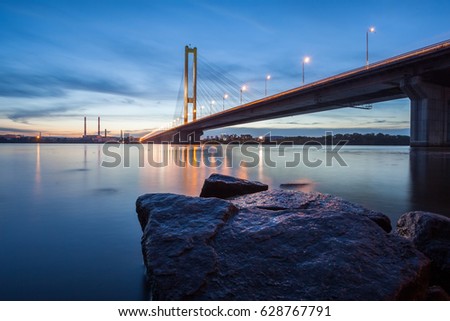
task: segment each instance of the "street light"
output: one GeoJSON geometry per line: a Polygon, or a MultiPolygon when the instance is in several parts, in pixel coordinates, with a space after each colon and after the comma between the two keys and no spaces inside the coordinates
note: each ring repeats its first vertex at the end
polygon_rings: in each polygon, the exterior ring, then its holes
{"type": "Polygon", "coordinates": [[[265,96],[267,96],[267,81],[271,79],[271,75],[267,75],[265,79],[265,96]]]}
{"type": "Polygon", "coordinates": [[[223,99],[223,111],[224,109],[224,103],[225,99],[229,98],[228,97],[228,94],[224,94],[223,99]]]}
{"type": "Polygon", "coordinates": [[[369,33],[373,33],[375,32],[375,28],[374,27],[370,27],[366,32],[366,68],[368,67],[369,63],[369,33]]]}
{"type": "Polygon", "coordinates": [[[309,56],[307,56],[303,58],[302,65],[302,82],[303,86],[305,82],[305,73],[304,69],[305,63],[309,63],[311,59],[309,56]]]}
{"type": "Polygon", "coordinates": [[[213,101],[212,99],[210,106],[210,114],[214,113],[212,111],[213,106],[215,103],[214,99],[213,101]]]}
{"type": "Polygon", "coordinates": [[[242,101],[243,91],[246,91],[247,89],[246,85],[243,85],[240,90],[240,103],[242,106],[242,101]]]}

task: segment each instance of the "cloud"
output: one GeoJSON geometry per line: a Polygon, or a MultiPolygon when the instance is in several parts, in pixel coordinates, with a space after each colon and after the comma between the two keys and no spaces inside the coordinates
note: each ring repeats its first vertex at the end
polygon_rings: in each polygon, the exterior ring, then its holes
{"type": "Polygon", "coordinates": [[[36,130],[26,129],[19,128],[13,127],[0,127],[0,132],[9,133],[28,133],[26,134],[32,133],[36,133],[36,130]]]}
{"type": "Polygon", "coordinates": [[[65,95],[64,90],[56,85],[54,80],[47,76],[34,75],[28,74],[4,73],[0,73],[0,78],[3,80],[0,83],[0,97],[20,97],[24,98],[47,97],[60,97],[65,95]]]}
{"type": "Polygon", "coordinates": [[[322,122],[303,122],[291,121],[286,123],[282,122],[279,122],[279,124],[283,124],[298,125],[314,125],[325,124],[322,122]]]}
{"type": "Polygon", "coordinates": [[[123,80],[114,79],[90,75],[86,75],[59,71],[53,74],[47,73],[29,73],[7,72],[0,72],[0,78],[3,80],[0,83],[0,96],[5,97],[25,98],[48,97],[61,97],[65,96],[67,90],[77,90],[131,96],[139,95],[140,93],[131,87],[123,80]]]}
{"type": "Polygon", "coordinates": [[[68,89],[89,91],[103,93],[125,95],[131,95],[129,96],[139,95],[139,93],[128,85],[123,81],[103,78],[94,78],[91,76],[81,77],[65,75],[60,76],[54,77],[60,85],[68,89]]]}
{"type": "Polygon", "coordinates": [[[121,101],[121,103],[129,105],[138,103],[133,99],[129,98],[123,98],[121,101]]]}
{"type": "MultiPolygon", "coordinates": [[[[274,31],[267,27],[265,24],[261,23],[255,19],[251,19],[248,15],[240,14],[235,10],[228,9],[225,5],[220,7],[209,3],[207,4],[201,4],[202,7],[217,15],[222,17],[226,19],[235,20],[233,21],[241,22],[258,31],[270,34],[274,31]]],[[[234,23],[231,20],[230,23],[234,23]]]]}
{"type": "Polygon", "coordinates": [[[22,123],[26,124],[30,123],[28,121],[29,118],[38,118],[43,117],[54,116],[55,113],[61,113],[65,112],[69,110],[69,107],[52,107],[54,108],[49,108],[29,110],[21,109],[17,109],[13,112],[7,115],[8,118],[13,121],[22,123]]]}
{"type": "Polygon", "coordinates": [[[364,122],[365,125],[379,124],[383,124],[383,127],[392,126],[407,125],[411,124],[409,120],[394,120],[380,119],[376,119],[376,120],[364,122]]]}

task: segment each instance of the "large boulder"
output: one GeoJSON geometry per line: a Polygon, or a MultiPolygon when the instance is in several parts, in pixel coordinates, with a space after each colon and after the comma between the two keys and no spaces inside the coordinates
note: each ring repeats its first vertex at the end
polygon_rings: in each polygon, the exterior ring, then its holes
{"type": "Polygon", "coordinates": [[[171,300],[178,300],[195,299],[199,292],[204,286],[211,274],[215,273],[216,269],[217,254],[212,244],[213,240],[220,229],[231,216],[237,213],[237,208],[229,202],[222,200],[183,196],[174,194],[146,194],[138,198],[136,204],[139,220],[143,229],[142,246],[143,255],[149,278],[153,291],[150,296],[154,299],[171,300]]]}
{"type": "Polygon", "coordinates": [[[239,195],[249,194],[267,190],[268,189],[268,185],[255,181],[250,181],[243,179],[241,179],[230,176],[219,174],[214,173],[209,176],[205,181],[201,191],[200,197],[212,197],[223,198],[223,199],[239,195]]]}
{"type": "MultiPolygon", "coordinates": [[[[154,300],[376,300],[423,299],[427,293],[429,260],[412,246],[410,242],[396,235],[388,234],[366,216],[350,212],[324,208],[303,208],[292,206],[245,206],[235,205],[230,201],[213,198],[198,198],[172,194],[147,194],[137,199],[137,208],[144,231],[142,241],[143,252],[154,300]]],[[[294,194],[288,193],[285,198],[295,198],[294,194]]]]}
{"type": "Polygon", "coordinates": [[[431,280],[432,284],[436,284],[442,286],[450,294],[450,218],[437,214],[426,212],[416,211],[406,213],[401,216],[397,223],[397,233],[413,242],[417,249],[424,253],[427,257],[431,259],[431,280]]]}
{"type": "Polygon", "coordinates": [[[276,210],[281,209],[312,209],[332,211],[344,213],[352,213],[362,215],[367,217],[373,221],[388,233],[392,231],[391,220],[384,214],[364,208],[363,206],[346,201],[341,198],[327,194],[317,193],[318,192],[306,193],[287,190],[272,190],[250,195],[234,197],[229,199],[239,208],[255,207],[265,209],[272,209],[276,210]]]}

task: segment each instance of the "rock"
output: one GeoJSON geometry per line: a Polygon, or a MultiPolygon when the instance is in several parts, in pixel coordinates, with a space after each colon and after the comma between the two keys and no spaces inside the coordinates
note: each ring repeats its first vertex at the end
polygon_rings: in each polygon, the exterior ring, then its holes
{"type": "Polygon", "coordinates": [[[427,291],[427,295],[426,300],[429,301],[450,301],[450,297],[442,287],[438,286],[431,286],[427,291]]]}
{"type": "MultiPolygon", "coordinates": [[[[240,198],[232,202],[215,198],[199,198],[170,194],[147,194],[137,199],[137,209],[141,224],[145,223],[142,241],[143,252],[154,300],[367,300],[424,299],[427,292],[429,260],[408,241],[396,235],[386,233],[364,215],[344,210],[340,212],[334,208],[351,208],[333,203],[327,208],[301,207],[309,198],[319,203],[321,197],[309,195],[297,195],[286,191],[284,196],[277,192],[278,203],[271,203],[265,208],[262,202],[257,206],[243,206],[246,197],[254,199],[255,194],[240,198]],[[297,200],[296,205],[290,204],[288,199],[297,200]]],[[[267,198],[271,193],[261,193],[267,198]]]]}
{"type": "Polygon", "coordinates": [[[272,190],[245,196],[229,198],[237,207],[241,208],[254,207],[270,209],[320,209],[340,212],[345,213],[352,213],[362,215],[368,217],[388,233],[392,230],[390,219],[384,214],[367,209],[357,204],[351,203],[335,196],[315,192],[313,193],[303,193],[298,191],[272,190]]]}
{"type": "Polygon", "coordinates": [[[268,189],[268,185],[255,181],[250,181],[229,176],[214,173],[209,176],[205,181],[201,191],[200,197],[208,197],[227,198],[239,195],[249,194],[267,190],[268,189]]]}
{"type": "Polygon", "coordinates": [[[431,261],[431,280],[432,284],[436,284],[442,286],[446,291],[450,293],[450,218],[433,213],[416,211],[406,213],[401,216],[397,223],[397,233],[402,236],[412,241],[418,250],[425,254],[431,261]]]}
{"type": "Polygon", "coordinates": [[[146,194],[137,199],[136,206],[143,233],[141,242],[145,264],[147,268],[149,280],[153,290],[151,297],[155,299],[174,300],[195,298],[197,293],[203,288],[209,275],[215,272],[216,268],[217,255],[211,243],[217,232],[226,221],[237,212],[237,208],[229,202],[213,198],[197,198],[173,194],[146,194]]]}

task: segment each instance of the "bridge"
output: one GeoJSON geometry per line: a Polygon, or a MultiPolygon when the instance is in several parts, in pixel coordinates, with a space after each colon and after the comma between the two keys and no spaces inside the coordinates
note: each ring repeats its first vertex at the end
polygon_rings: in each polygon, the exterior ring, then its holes
{"type": "Polygon", "coordinates": [[[299,87],[230,108],[198,119],[196,115],[196,77],[196,48],[192,49],[186,46],[184,86],[184,123],[171,128],[152,132],[142,138],[141,142],[168,143],[198,143],[202,134],[206,130],[247,123],[284,117],[368,104],[409,97],[411,112],[411,146],[432,147],[450,146],[450,40],[442,42],[330,77],[299,87]],[[194,54],[192,82],[193,87],[189,92],[188,62],[189,54],[194,54]],[[192,120],[188,121],[188,108],[192,104],[192,120]]]}

